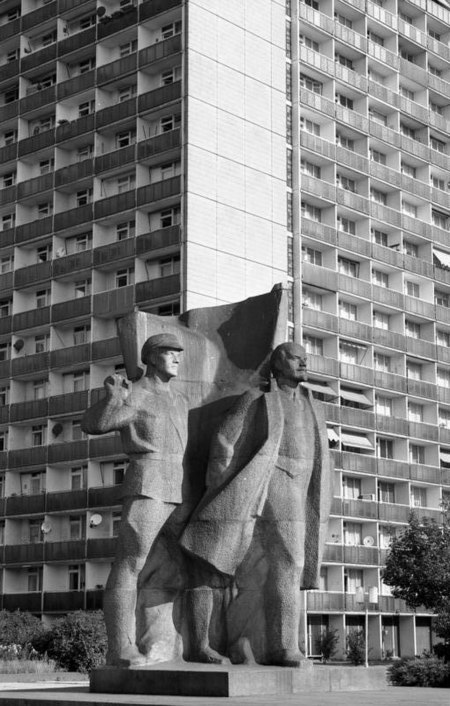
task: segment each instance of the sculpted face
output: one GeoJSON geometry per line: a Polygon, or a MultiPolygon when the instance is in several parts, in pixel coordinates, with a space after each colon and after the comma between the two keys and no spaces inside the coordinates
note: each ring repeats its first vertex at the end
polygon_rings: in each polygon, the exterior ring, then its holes
{"type": "Polygon", "coordinates": [[[161,379],[167,381],[178,375],[179,365],[182,351],[164,348],[160,348],[151,353],[150,360],[152,366],[161,379]]]}
{"type": "Polygon", "coordinates": [[[301,382],[308,380],[307,363],[307,354],[305,349],[301,346],[297,344],[287,344],[280,349],[276,363],[277,377],[282,377],[293,382],[301,382]]]}

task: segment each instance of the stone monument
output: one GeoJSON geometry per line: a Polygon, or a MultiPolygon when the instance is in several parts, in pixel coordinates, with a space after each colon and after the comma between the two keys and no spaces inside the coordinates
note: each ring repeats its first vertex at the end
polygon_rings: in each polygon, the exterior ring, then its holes
{"type": "MultiPolygon", "coordinates": [[[[91,691],[103,692],[218,695],[217,678],[231,680],[238,664],[253,664],[267,675],[277,665],[283,669],[305,667],[299,647],[300,589],[316,587],[331,498],[331,480],[326,429],[321,407],[307,387],[306,356],[303,347],[285,342],[287,317],[287,291],[278,285],[271,293],[231,305],[189,311],[179,317],[163,318],[137,311],[119,322],[119,332],[128,378],[113,376],[105,380],[105,398],[85,413],[83,428],[89,433],[119,432],[129,461],[123,489],[124,504],[116,557],[105,591],[104,604],[109,646],[107,667],[91,675],[91,691]]],[[[237,693],[260,693],[261,677],[247,675],[244,687],[223,687],[237,693]]]]}

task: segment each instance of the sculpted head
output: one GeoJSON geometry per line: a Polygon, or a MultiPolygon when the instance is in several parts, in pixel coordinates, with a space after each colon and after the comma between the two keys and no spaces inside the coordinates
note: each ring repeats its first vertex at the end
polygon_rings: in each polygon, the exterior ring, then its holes
{"type": "Polygon", "coordinates": [[[175,335],[168,333],[162,333],[149,337],[142,348],[141,355],[141,360],[147,367],[147,375],[155,375],[165,382],[178,375],[178,370],[183,347],[175,335]]]}
{"type": "Polygon", "coordinates": [[[270,361],[270,367],[272,375],[277,379],[283,378],[294,383],[304,381],[308,379],[307,366],[307,354],[305,348],[297,343],[291,342],[287,342],[279,345],[273,352],[270,361]]]}

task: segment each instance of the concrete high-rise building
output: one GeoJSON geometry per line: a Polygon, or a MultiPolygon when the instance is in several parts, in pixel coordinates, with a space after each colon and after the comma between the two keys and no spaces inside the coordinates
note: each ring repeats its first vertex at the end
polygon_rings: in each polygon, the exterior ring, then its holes
{"type": "Polygon", "coordinates": [[[431,616],[393,599],[381,580],[381,569],[391,536],[403,528],[413,507],[421,515],[440,517],[440,502],[450,496],[450,155],[450,14],[445,3],[398,0],[291,0],[63,0],[1,0],[0,5],[0,351],[0,607],[28,609],[49,618],[72,609],[98,607],[111,561],[120,513],[119,488],[126,463],[116,436],[86,439],[79,428],[82,411],[100,395],[104,376],[122,366],[115,321],[135,306],[161,315],[238,300],[269,290],[276,281],[292,281],[290,334],[304,342],[310,354],[311,385],[325,403],[336,467],[335,498],[323,568],[321,590],[307,593],[308,629],[302,637],[310,654],[316,653],[316,638],[325,625],[339,630],[341,654],[348,631],[365,625],[359,587],[378,602],[369,603],[369,638],[373,657],[419,653],[431,643],[431,616]]]}

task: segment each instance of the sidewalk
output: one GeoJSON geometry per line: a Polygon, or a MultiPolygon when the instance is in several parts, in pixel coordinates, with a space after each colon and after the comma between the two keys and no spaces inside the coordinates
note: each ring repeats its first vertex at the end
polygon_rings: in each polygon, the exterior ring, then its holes
{"type": "Polygon", "coordinates": [[[415,688],[407,687],[390,687],[381,691],[324,692],[320,693],[307,692],[290,696],[245,697],[233,698],[136,696],[101,694],[90,694],[87,687],[61,687],[61,683],[50,689],[48,684],[31,684],[29,685],[18,685],[18,690],[8,691],[0,691],[0,706],[76,706],[85,704],[99,706],[103,704],[110,706],[190,706],[304,706],[367,706],[447,706],[450,702],[450,689],[415,688]]]}

